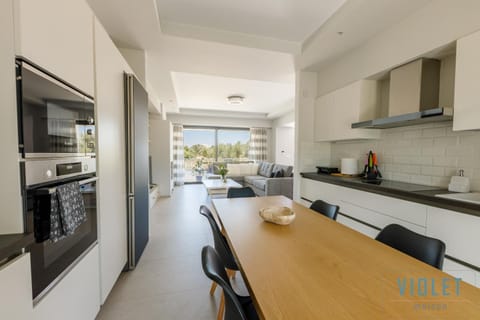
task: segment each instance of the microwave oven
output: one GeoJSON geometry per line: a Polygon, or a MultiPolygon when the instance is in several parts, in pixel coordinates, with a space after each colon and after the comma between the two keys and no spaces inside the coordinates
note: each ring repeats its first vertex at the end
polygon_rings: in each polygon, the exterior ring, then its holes
{"type": "Polygon", "coordinates": [[[95,156],[95,118],[93,98],[72,87],[45,71],[25,61],[17,59],[16,63],[17,87],[18,124],[19,134],[19,152],[24,159],[35,158],[51,158],[81,156],[95,156]]]}

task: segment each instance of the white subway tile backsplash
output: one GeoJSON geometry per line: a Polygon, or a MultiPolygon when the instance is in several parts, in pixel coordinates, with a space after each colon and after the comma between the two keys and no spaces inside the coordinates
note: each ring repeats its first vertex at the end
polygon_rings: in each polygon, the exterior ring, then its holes
{"type": "Polygon", "coordinates": [[[458,158],[449,156],[450,157],[444,156],[446,157],[434,157],[433,161],[433,165],[435,166],[450,167],[456,167],[458,163],[458,158]]]}
{"type": "Polygon", "coordinates": [[[411,177],[411,181],[410,182],[412,183],[424,185],[431,185],[432,183],[432,178],[431,176],[421,175],[415,175],[411,177]]]}
{"type": "Polygon", "coordinates": [[[372,141],[333,143],[331,149],[331,162],[339,164],[342,157],[354,157],[359,159],[359,163],[363,166],[368,151],[372,150],[377,153],[381,171],[385,179],[395,180],[433,186],[447,187],[451,176],[458,174],[459,169],[465,169],[465,175],[471,179],[471,190],[480,192],[480,131],[452,131],[452,122],[445,122],[382,130],[382,139],[372,141]]]}
{"type": "Polygon", "coordinates": [[[422,175],[429,176],[445,176],[445,169],[442,167],[424,166],[423,166],[421,170],[422,175]]]}
{"type": "Polygon", "coordinates": [[[429,156],[444,156],[445,154],[445,147],[441,147],[435,146],[437,147],[431,146],[433,147],[427,146],[429,147],[423,147],[422,150],[422,155],[429,156]]]}
{"type": "Polygon", "coordinates": [[[435,128],[429,128],[423,129],[422,134],[423,137],[438,137],[445,136],[446,134],[446,128],[444,127],[437,128],[433,127],[435,128]]]}
{"type": "Polygon", "coordinates": [[[434,146],[438,147],[438,146],[442,147],[443,146],[453,146],[457,145],[458,137],[438,137],[434,138],[434,146]]]}

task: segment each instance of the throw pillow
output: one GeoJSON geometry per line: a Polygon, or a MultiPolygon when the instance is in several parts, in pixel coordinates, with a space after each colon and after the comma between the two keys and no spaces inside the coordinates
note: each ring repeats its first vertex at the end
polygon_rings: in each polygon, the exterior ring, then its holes
{"type": "Polygon", "coordinates": [[[279,170],[275,172],[275,177],[279,178],[280,177],[284,177],[284,170],[282,169],[279,170]]]}

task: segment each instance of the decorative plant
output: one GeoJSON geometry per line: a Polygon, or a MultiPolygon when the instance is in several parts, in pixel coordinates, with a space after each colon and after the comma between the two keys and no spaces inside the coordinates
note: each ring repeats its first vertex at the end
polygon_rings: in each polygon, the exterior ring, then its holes
{"type": "Polygon", "coordinates": [[[192,169],[197,175],[201,175],[203,170],[202,166],[203,164],[203,159],[199,158],[201,159],[197,159],[192,169]]]}
{"type": "Polygon", "coordinates": [[[224,182],[226,182],[226,175],[228,174],[228,170],[225,165],[222,164],[218,166],[218,171],[217,169],[218,174],[220,174],[224,182]]]}

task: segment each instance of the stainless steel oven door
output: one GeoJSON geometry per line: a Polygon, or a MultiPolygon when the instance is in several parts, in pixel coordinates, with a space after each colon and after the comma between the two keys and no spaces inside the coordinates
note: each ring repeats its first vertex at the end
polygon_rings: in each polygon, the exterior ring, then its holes
{"type": "Polygon", "coordinates": [[[19,132],[20,150],[26,158],[56,157],[67,156],[82,156],[95,154],[95,137],[94,104],[93,100],[58,80],[21,60],[17,65],[17,91],[20,96],[18,101],[19,117],[19,132]]]}
{"type": "MultiPolygon", "coordinates": [[[[97,239],[96,187],[97,177],[90,177],[79,180],[80,190],[83,196],[87,217],[86,221],[79,226],[73,234],[55,242],[48,239],[42,240],[41,230],[46,224],[42,217],[49,217],[50,211],[50,194],[54,193],[55,187],[60,184],[51,185],[44,185],[39,188],[27,189],[26,209],[27,232],[34,232],[37,241],[30,247],[32,276],[32,295],[35,304],[72,268],[89,248],[96,243],[97,239]]],[[[73,182],[71,180],[62,183],[73,182]]]]}

